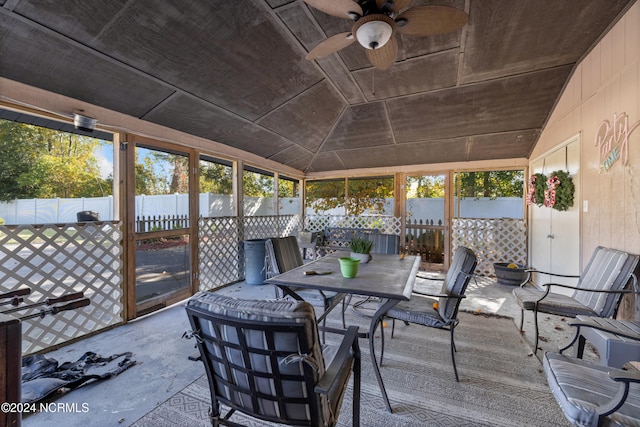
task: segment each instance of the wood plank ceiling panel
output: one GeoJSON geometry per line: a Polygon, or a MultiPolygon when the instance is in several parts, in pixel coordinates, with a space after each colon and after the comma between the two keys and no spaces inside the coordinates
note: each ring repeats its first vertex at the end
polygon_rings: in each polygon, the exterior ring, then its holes
{"type": "Polygon", "coordinates": [[[562,87],[571,70],[570,65],[529,74],[433,92],[387,101],[391,122],[398,142],[407,142],[510,131],[521,129],[541,128],[562,87]]]}
{"type": "Polygon", "coordinates": [[[166,126],[257,154],[263,157],[267,158],[293,144],[283,137],[219,108],[213,106],[198,98],[183,94],[177,94],[164,102],[145,117],[146,120],[166,126]]]}
{"type": "Polygon", "coordinates": [[[281,107],[260,119],[257,123],[287,138],[312,151],[316,151],[326,136],[333,127],[335,122],[346,106],[344,101],[325,80],[319,83],[281,107]]]}
{"type": "Polygon", "coordinates": [[[68,42],[54,33],[39,26],[12,19],[0,12],[0,76],[67,96],[99,106],[115,110],[138,118],[171,94],[174,90],[158,81],[149,78],[124,65],[114,64],[108,57],[96,55],[76,43],[68,42]],[[37,50],[32,47],[37,46],[37,50]]]}

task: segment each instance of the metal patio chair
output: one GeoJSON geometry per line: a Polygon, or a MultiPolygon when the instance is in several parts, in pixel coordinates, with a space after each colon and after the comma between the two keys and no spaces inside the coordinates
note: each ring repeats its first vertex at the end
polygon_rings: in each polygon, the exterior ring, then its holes
{"type": "MultiPolygon", "coordinates": [[[[449,330],[452,362],[456,379],[459,380],[455,359],[456,348],[454,338],[454,331],[459,322],[457,315],[460,303],[463,298],[468,284],[474,272],[477,262],[476,256],[472,250],[460,245],[456,250],[452,259],[451,265],[443,281],[441,292],[436,294],[431,294],[414,291],[409,301],[402,301],[387,311],[385,317],[393,319],[392,331],[391,335],[393,339],[396,319],[409,323],[413,323],[433,328],[449,330]]],[[[380,361],[381,366],[384,353],[384,334],[382,331],[381,336],[382,345],[380,361]]]]}
{"type": "Polygon", "coordinates": [[[349,327],[340,345],[322,346],[319,341],[318,330],[313,306],[305,301],[276,300],[262,301],[240,300],[206,291],[191,298],[186,307],[192,330],[189,335],[196,339],[209,382],[212,401],[210,419],[213,426],[223,425],[236,426],[242,425],[228,419],[237,411],[264,421],[299,426],[335,426],[350,377],[353,371],[353,426],[359,426],[360,406],[360,354],[356,327],[349,327]],[[223,417],[221,405],[231,408],[223,417]]]}
{"type": "MultiPolygon", "coordinates": [[[[303,261],[300,248],[296,236],[289,236],[287,237],[267,239],[265,243],[265,257],[266,277],[269,278],[303,265],[303,261]]],[[[292,290],[301,297],[306,300],[314,298],[321,297],[323,302],[323,308],[325,312],[332,310],[338,304],[343,301],[342,314],[342,323],[344,328],[346,328],[345,317],[345,294],[334,292],[330,292],[299,288],[293,288],[292,290]]],[[[276,298],[282,298],[285,296],[283,290],[276,286],[276,298]]],[[[323,320],[323,326],[326,322],[326,316],[323,320]]]]}
{"type": "Polygon", "coordinates": [[[528,276],[524,283],[512,291],[516,302],[521,308],[520,332],[523,332],[524,316],[524,310],[533,311],[534,316],[535,334],[534,354],[537,353],[539,339],[538,320],[538,313],[544,313],[562,316],[573,317],[580,315],[593,316],[607,318],[616,316],[623,294],[637,292],[637,280],[634,272],[638,265],[639,256],[624,252],[599,246],[594,251],[588,264],[580,276],[569,276],[533,270],[527,270],[528,276]],[[579,278],[577,286],[553,283],[544,284],[542,290],[531,282],[531,272],[536,272],[561,277],[570,277],[579,278]],[[573,289],[573,293],[569,295],[551,292],[552,287],[573,289]],[[624,289],[631,283],[633,289],[624,289]]]}
{"type": "MultiPolygon", "coordinates": [[[[556,353],[546,352],[543,359],[544,371],[551,390],[566,418],[576,426],[607,426],[611,425],[622,426],[640,425],[640,375],[637,370],[624,370],[556,353]]],[[[588,318],[583,321],[570,322],[577,330],[573,341],[560,352],[573,344],[580,333],[580,328],[594,328],[611,334],[622,335],[626,338],[640,343],[640,336],[637,332],[637,325],[631,329],[623,322],[613,321],[605,323],[594,321],[598,318],[588,318]]],[[[633,361],[640,361],[637,356],[633,361]]]]}

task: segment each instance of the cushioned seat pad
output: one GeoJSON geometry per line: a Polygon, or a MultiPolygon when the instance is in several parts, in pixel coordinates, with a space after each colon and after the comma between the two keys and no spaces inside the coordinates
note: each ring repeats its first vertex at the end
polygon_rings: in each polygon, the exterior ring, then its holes
{"type": "MultiPolygon", "coordinates": [[[[543,364],[551,390],[568,420],[579,426],[589,426],[597,418],[596,407],[608,402],[616,393],[621,384],[616,382],[610,378],[608,372],[624,372],[621,370],[598,365],[579,359],[569,357],[555,353],[547,352],[544,357],[543,364]]],[[[630,393],[624,405],[616,412],[608,416],[603,425],[640,426],[640,384],[630,384],[630,393]]]]}
{"type": "MultiPolygon", "coordinates": [[[[538,311],[546,313],[564,316],[573,317],[580,314],[584,315],[595,316],[599,315],[590,308],[582,304],[573,298],[562,294],[550,292],[543,300],[538,303],[538,311]]],[[[542,298],[545,292],[531,286],[521,288],[517,288],[513,290],[516,302],[523,310],[534,310],[535,302],[542,298]]]]}
{"type": "Polygon", "coordinates": [[[432,306],[439,300],[413,294],[409,301],[402,301],[387,311],[386,315],[392,318],[413,323],[430,326],[430,327],[441,328],[446,324],[442,319],[437,310],[432,306]]]}

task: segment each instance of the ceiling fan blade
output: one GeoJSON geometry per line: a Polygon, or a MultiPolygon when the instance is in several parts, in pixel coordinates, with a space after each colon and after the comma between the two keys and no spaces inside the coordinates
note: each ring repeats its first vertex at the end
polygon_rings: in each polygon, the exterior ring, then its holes
{"type": "Polygon", "coordinates": [[[353,36],[351,32],[343,32],[330,37],[325,40],[312,49],[305,57],[307,60],[313,60],[324,57],[328,55],[336,52],[352,44],[356,40],[353,36]]]}
{"type": "MultiPolygon", "coordinates": [[[[391,6],[391,10],[396,13],[408,7],[413,1],[414,0],[393,0],[393,2],[391,6]]],[[[377,5],[379,9],[382,9],[385,3],[386,3],[390,0],[376,0],[377,5]]]]}
{"type": "Polygon", "coordinates": [[[396,28],[402,35],[417,36],[425,36],[445,33],[457,30],[463,27],[468,21],[468,15],[461,10],[446,6],[418,6],[410,9],[399,15],[396,20],[397,24],[396,28]]]}
{"type": "Polygon", "coordinates": [[[391,67],[394,63],[396,59],[398,51],[398,45],[396,37],[392,36],[388,42],[382,47],[375,49],[366,49],[366,55],[373,66],[381,70],[385,70],[391,67]]]}
{"type": "Polygon", "coordinates": [[[364,14],[359,4],[352,0],[304,0],[308,5],[325,13],[337,17],[351,19],[349,12],[355,13],[360,16],[364,14]]]}

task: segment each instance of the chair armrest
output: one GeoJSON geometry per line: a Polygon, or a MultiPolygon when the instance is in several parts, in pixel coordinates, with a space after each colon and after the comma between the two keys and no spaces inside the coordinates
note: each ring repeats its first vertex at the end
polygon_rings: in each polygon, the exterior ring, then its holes
{"type": "Polygon", "coordinates": [[[350,356],[349,352],[353,347],[354,353],[354,357],[359,357],[358,332],[358,326],[350,326],[347,330],[338,350],[334,358],[331,363],[326,369],[324,374],[319,380],[315,386],[314,391],[320,394],[328,394],[330,390],[334,387],[337,379],[340,378],[340,375],[346,367],[350,360],[350,356]]]}
{"type": "Polygon", "coordinates": [[[621,294],[628,293],[637,293],[633,290],[624,290],[626,289],[618,290],[592,289],[586,288],[582,288],[570,285],[555,283],[548,283],[541,286],[548,287],[554,286],[561,287],[571,289],[578,291],[598,293],[617,293],[621,294]]]}
{"type": "Polygon", "coordinates": [[[444,277],[439,278],[435,277],[431,277],[425,276],[418,274],[416,274],[416,278],[419,278],[427,280],[440,281],[444,281],[444,277]]]}
{"type": "Polygon", "coordinates": [[[612,380],[620,382],[627,382],[640,383],[640,373],[633,371],[624,371],[622,372],[609,372],[609,376],[612,380]]]}
{"type": "Polygon", "coordinates": [[[525,272],[528,273],[536,273],[549,275],[557,277],[574,278],[580,278],[580,275],[568,275],[555,273],[543,271],[533,268],[531,269],[526,269],[525,272]]]}
{"type": "Polygon", "coordinates": [[[609,376],[613,380],[621,383],[617,393],[613,396],[611,400],[602,404],[597,408],[596,413],[601,417],[606,416],[616,411],[623,406],[628,396],[630,383],[636,383],[640,382],[640,375],[637,374],[630,371],[626,371],[622,372],[609,372],[609,376]]]}
{"type": "Polygon", "coordinates": [[[455,298],[459,299],[466,298],[466,295],[451,294],[433,293],[429,293],[417,291],[414,290],[413,292],[412,290],[412,294],[414,294],[433,297],[440,298],[455,298]]]}
{"type": "Polygon", "coordinates": [[[637,334],[632,331],[626,332],[616,329],[610,328],[604,325],[593,323],[588,320],[582,320],[572,319],[568,321],[568,325],[578,327],[577,334],[579,334],[580,327],[585,327],[603,331],[619,336],[635,340],[640,342],[640,334],[637,334]]]}

